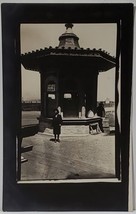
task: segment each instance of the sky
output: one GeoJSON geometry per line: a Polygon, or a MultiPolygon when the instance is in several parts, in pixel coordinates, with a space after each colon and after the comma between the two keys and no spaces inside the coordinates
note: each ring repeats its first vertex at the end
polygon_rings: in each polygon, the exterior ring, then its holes
{"type": "MultiPolygon", "coordinates": [[[[117,34],[116,24],[112,23],[108,24],[76,24],[72,23],[74,24],[73,31],[79,38],[79,43],[80,47],[93,49],[94,48],[98,49],[100,48],[108,52],[112,56],[116,56],[116,32],[117,34]]],[[[58,39],[60,35],[66,31],[65,24],[21,24],[20,28],[21,34],[21,53],[23,54],[27,52],[35,51],[37,49],[48,47],[50,46],[55,47],[59,45],[59,41],[58,39]]],[[[23,66],[21,66],[22,74],[22,96],[23,100],[40,99],[40,73],[36,72],[25,70],[23,66]]],[[[115,67],[107,72],[99,73],[98,78],[98,90],[97,99],[98,101],[103,100],[107,98],[114,101],[115,99],[115,67]]]]}

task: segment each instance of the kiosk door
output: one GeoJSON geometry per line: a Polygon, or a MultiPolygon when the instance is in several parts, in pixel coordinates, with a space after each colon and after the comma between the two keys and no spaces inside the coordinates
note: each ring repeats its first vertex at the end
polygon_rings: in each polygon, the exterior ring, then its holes
{"type": "Polygon", "coordinates": [[[69,93],[64,93],[63,106],[63,116],[66,117],[78,117],[79,115],[78,109],[79,111],[78,105],[79,101],[78,100],[78,93],[76,92],[71,92],[69,93]]]}

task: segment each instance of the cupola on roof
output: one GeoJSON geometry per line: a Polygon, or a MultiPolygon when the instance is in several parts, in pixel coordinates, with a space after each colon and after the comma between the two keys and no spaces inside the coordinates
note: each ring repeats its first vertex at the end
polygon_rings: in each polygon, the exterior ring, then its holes
{"type": "Polygon", "coordinates": [[[57,47],[62,48],[64,47],[66,49],[70,47],[72,49],[76,49],[74,48],[80,49],[79,43],[78,42],[79,38],[74,34],[72,30],[73,24],[71,23],[67,23],[65,24],[66,30],[66,32],[62,34],[59,38],[59,46],[57,47]]]}
{"type": "Polygon", "coordinates": [[[76,66],[83,67],[86,65],[90,68],[91,67],[92,69],[92,67],[99,72],[103,72],[115,67],[116,63],[116,58],[111,56],[105,51],[100,48],[100,49],[96,50],[95,48],[93,49],[89,48],[85,49],[81,47],[81,49],[78,42],[79,38],[72,32],[73,23],[68,23],[64,25],[66,26],[66,32],[62,34],[59,38],[59,42],[60,41],[58,46],[54,48],[50,46],[49,47],[49,48],[45,47],[44,49],[42,49],[26,53],[21,55],[21,62],[22,64],[27,70],[40,71],[42,67],[50,68],[54,66],[59,69],[63,65],[61,64],[67,65],[65,64],[70,65],[71,63],[76,66]]]}

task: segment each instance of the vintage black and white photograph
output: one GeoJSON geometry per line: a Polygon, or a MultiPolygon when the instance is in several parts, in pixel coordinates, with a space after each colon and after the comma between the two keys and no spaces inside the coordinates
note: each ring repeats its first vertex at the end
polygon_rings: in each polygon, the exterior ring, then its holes
{"type": "Polygon", "coordinates": [[[132,201],[130,187],[130,183],[132,179],[131,166],[132,151],[130,150],[131,100],[133,41],[133,4],[127,4],[20,4],[12,4],[4,3],[2,7],[2,55],[3,77],[3,211],[126,211],[132,209],[132,201]]]}
{"type": "Polygon", "coordinates": [[[115,153],[115,85],[116,67],[117,27],[116,23],[81,24],[71,23],[66,23],[62,24],[21,24],[20,28],[21,54],[22,95],[22,128],[24,135],[22,139],[21,170],[20,181],[46,180],[66,180],[109,178],[116,178],[115,153]]]}

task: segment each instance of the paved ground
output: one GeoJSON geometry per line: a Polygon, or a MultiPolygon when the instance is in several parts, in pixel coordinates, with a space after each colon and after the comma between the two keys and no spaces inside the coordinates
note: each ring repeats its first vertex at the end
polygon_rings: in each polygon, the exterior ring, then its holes
{"type": "Polygon", "coordinates": [[[28,159],[28,162],[22,163],[22,167],[21,180],[31,180],[62,179],[77,179],[81,178],[82,179],[87,178],[85,179],[94,178],[108,178],[115,177],[115,140],[114,135],[107,135],[101,134],[84,136],[80,137],[67,137],[61,136],[61,143],[56,143],[52,141],[52,137],[44,134],[36,134],[35,136],[26,138],[23,139],[23,146],[28,145],[33,145],[33,150],[29,152],[23,154],[24,157],[28,159]]]}

